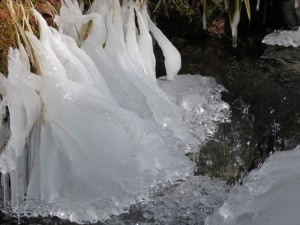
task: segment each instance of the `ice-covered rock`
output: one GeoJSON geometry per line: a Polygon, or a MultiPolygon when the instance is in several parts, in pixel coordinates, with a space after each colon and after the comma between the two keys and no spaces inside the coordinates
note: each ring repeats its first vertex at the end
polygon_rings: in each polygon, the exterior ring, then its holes
{"type": "Polygon", "coordinates": [[[206,225],[255,225],[259,224],[270,225],[279,225],[283,224],[288,225],[295,225],[299,224],[300,218],[299,212],[300,208],[300,145],[298,147],[290,151],[278,152],[270,156],[270,158],[263,164],[261,168],[251,172],[249,176],[244,181],[242,185],[237,187],[232,191],[222,207],[217,210],[213,215],[207,218],[206,225]]]}
{"type": "Polygon", "coordinates": [[[265,36],[262,42],[269,45],[275,45],[287,47],[292,46],[292,47],[296,47],[300,46],[300,27],[298,30],[294,31],[290,31],[284,30],[280,31],[276,31],[272,33],[265,36]]]}

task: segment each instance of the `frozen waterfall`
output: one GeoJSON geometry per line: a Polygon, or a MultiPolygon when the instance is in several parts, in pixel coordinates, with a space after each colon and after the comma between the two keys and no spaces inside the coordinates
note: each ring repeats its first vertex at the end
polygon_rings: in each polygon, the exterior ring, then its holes
{"type": "Polygon", "coordinates": [[[198,75],[177,76],[181,63],[181,57],[177,50],[149,18],[146,7],[132,1],[124,1],[122,6],[118,0],[109,0],[95,1],[86,15],[82,14],[77,1],[66,0],[56,21],[59,26],[59,31],[49,27],[38,12],[33,12],[39,24],[40,38],[27,31],[26,38],[30,44],[36,60],[37,74],[31,72],[30,58],[22,45],[17,49],[9,49],[9,73],[7,78],[0,74],[0,128],[1,146],[0,160],[1,182],[4,191],[3,202],[6,206],[3,210],[9,213],[12,211],[25,216],[51,215],[80,223],[93,222],[107,218],[111,215],[120,213],[131,204],[146,199],[148,190],[167,181],[171,182],[193,175],[194,163],[185,156],[186,152],[196,151],[207,136],[211,136],[217,129],[216,122],[228,121],[230,106],[221,100],[220,94],[224,89],[211,78],[205,78],[198,75]],[[167,76],[156,81],[155,60],[153,50],[151,33],[164,53],[167,76]]]}

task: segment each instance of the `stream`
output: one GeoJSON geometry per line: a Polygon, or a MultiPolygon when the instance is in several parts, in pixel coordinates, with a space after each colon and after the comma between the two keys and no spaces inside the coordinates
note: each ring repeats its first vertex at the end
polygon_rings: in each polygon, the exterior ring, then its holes
{"type": "MultiPolygon", "coordinates": [[[[174,185],[166,184],[148,194],[150,201],[133,205],[124,213],[118,216],[114,216],[109,220],[96,223],[101,224],[203,224],[206,217],[211,214],[218,207],[222,205],[233,184],[242,183],[242,178],[247,175],[249,171],[260,166],[268,156],[276,151],[280,151],[292,149],[300,143],[300,106],[299,102],[300,94],[300,49],[268,46],[255,43],[240,44],[237,48],[232,48],[230,41],[221,39],[207,38],[203,40],[188,40],[176,38],[172,41],[182,54],[182,66],[180,74],[200,74],[204,76],[212,76],[228,90],[223,93],[223,100],[229,103],[232,111],[231,122],[220,124],[218,132],[201,146],[199,153],[190,156],[198,165],[197,176],[192,177],[185,181],[179,181],[174,185]]],[[[21,224],[35,225],[40,224],[73,224],[68,221],[61,220],[55,217],[21,218],[21,224]]],[[[17,224],[17,219],[8,216],[0,212],[0,218],[1,224],[17,224]]],[[[157,51],[157,74],[165,74],[161,52],[157,51]]]]}
{"type": "MultiPolygon", "coordinates": [[[[269,155],[277,151],[293,149],[300,143],[300,106],[299,102],[300,92],[300,49],[291,47],[287,48],[283,47],[269,46],[257,43],[249,38],[246,43],[242,43],[236,48],[232,48],[229,41],[220,39],[208,38],[202,41],[196,41],[176,40],[177,46],[182,55],[183,65],[180,73],[200,74],[204,76],[212,76],[228,90],[223,93],[223,100],[230,104],[232,112],[231,123],[224,123],[219,125],[219,131],[201,150],[197,160],[199,168],[197,174],[207,175],[224,179],[231,183],[235,183],[238,179],[251,170],[260,166],[269,155]]],[[[161,70],[159,74],[164,72],[161,66],[161,70]]]]}

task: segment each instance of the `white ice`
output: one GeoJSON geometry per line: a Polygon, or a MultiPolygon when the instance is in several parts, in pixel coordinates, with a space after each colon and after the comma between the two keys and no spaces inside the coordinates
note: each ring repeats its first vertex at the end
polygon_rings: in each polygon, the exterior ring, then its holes
{"type": "Polygon", "coordinates": [[[67,6],[62,7],[61,15],[55,19],[60,27],[60,32],[49,28],[41,15],[34,11],[40,27],[40,39],[30,33],[26,33],[35,55],[38,60],[39,75],[32,74],[28,57],[23,47],[10,51],[8,79],[1,75],[0,92],[3,98],[0,107],[2,115],[8,106],[10,126],[4,133],[9,136],[8,143],[0,155],[0,171],[4,174],[9,173],[11,183],[10,190],[11,205],[15,207],[19,205],[22,213],[26,215],[54,215],[80,223],[91,222],[104,219],[113,214],[120,213],[131,204],[146,198],[149,189],[161,183],[168,181],[172,183],[178,179],[183,179],[193,174],[195,164],[185,156],[186,152],[197,151],[201,143],[215,132],[217,127],[216,123],[228,121],[229,113],[229,106],[221,100],[221,93],[224,89],[211,78],[205,78],[198,75],[185,75],[171,81],[161,79],[157,82],[155,78],[155,61],[150,30],[164,51],[168,80],[175,78],[180,68],[181,62],[180,54],[148,17],[146,9],[131,1],[121,8],[118,0],[94,1],[89,15],[83,15],[77,3],[66,0],[67,6]],[[84,38],[80,32],[86,32],[84,38]],[[135,21],[137,15],[137,27],[135,21]]]}
{"type": "Polygon", "coordinates": [[[269,225],[295,225],[299,224],[300,218],[299,212],[300,208],[300,145],[291,151],[278,152],[270,156],[262,166],[261,168],[251,172],[249,176],[244,181],[242,185],[237,187],[230,193],[229,198],[225,201],[224,205],[215,212],[212,217],[208,217],[206,221],[206,225],[256,225],[260,224],[269,225]]]}
{"type": "Polygon", "coordinates": [[[233,16],[233,20],[231,21],[230,22],[231,29],[232,33],[232,43],[233,47],[236,47],[237,45],[237,32],[238,32],[237,28],[240,21],[240,10],[236,10],[233,16]]]}
{"type": "Polygon", "coordinates": [[[300,46],[300,28],[296,31],[288,31],[284,30],[280,31],[276,31],[272,33],[265,36],[262,42],[268,45],[275,45],[287,47],[292,46],[292,47],[296,47],[300,46]]]}

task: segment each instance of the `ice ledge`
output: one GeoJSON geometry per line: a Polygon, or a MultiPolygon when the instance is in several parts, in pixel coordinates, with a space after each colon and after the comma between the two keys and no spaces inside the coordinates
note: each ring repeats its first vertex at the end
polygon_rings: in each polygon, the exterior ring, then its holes
{"type": "Polygon", "coordinates": [[[275,45],[287,47],[293,46],[291,47],[296,47],[300,46],[300,28],[297,29],[299,30],[293,31],[281,30],[275,31],[272,33],[265,36],[262,42],[268,45],[275,45]]]}

